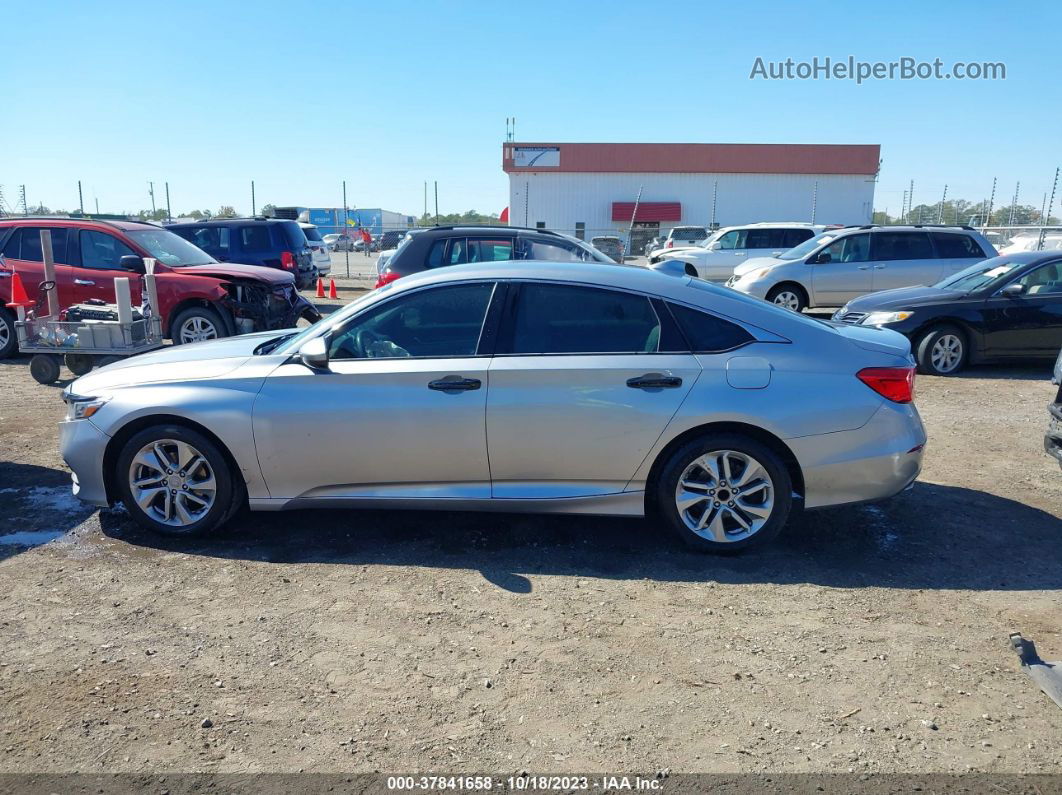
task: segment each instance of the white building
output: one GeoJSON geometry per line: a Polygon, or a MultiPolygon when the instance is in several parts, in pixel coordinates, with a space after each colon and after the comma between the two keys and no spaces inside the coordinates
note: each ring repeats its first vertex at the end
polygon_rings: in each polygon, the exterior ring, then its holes
{"type": "Polygon", "coordinates": [[[633,220],[632,250],[637,251],[647,239],[678,225],[724,226],[761,221],[812,221],[823,224],[858,224],[871,222],[880,151],[879,145],[516,143],[503,143],[503,169],[509,176],[509,222],[514,225],[548,228],[588,239],[596,235],[618,235],[625,238],[633,220]],[[633,218],[634,205],[639,193],[637,217],[633,218]]]}

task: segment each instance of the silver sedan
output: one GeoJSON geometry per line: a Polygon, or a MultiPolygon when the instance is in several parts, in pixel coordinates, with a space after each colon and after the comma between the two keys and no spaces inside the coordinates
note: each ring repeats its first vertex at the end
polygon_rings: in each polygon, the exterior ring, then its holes
{"type": "Polygon", "coordinates": [[[140,524],[166,534],[194,534],[219,528],[244,504],[257,511],[317,507],[432,508],[655,516],[695,548],[719,552],[762,543],[777,535],[795,506],[814,508],[886,498],[908,487],[919,473],[926,433],[911,401],[914,372],[907,339],[889,330],[824,323],[718,286],[632,267],[586,263],[517,262],[448,267],[405,278],[370,293],[306,330],[245,335],[142,355],[92,372],[67,388],[68,417],[61,425],[61,448],[79,497],[101,507],[121,501],[140,524]]]}

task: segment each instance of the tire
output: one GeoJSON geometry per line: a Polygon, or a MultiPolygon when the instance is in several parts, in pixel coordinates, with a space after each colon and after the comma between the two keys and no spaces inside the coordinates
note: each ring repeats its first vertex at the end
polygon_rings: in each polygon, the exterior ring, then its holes
{"type": "Polygon", "coordinates": [[[766,544],[776,537],[786,523],[792,508],[792,482],[787,468],[779,455],[766,445],[741,434],[726,433],[706,435],[688,442],[673,453],[663,467],[654,487],[656,509],[661,517],[686,545],[697,551],[721,554],[733,553],[766,544]],[[721,486],[724,482],[741,484],[745,497],[732,491],[733,485],[721,486]],[[725,477],[726,468],[739,480],[733,481],[725,477]],[[713,476],[713,468],[719,473],[719,477],[713,476]]]}
{"type": "Polygon", "coordinates": [[[949,325],[934,327],[921,336],[914,347],[919,373],[943,376],[953,376],[965,367],[969,355],[967,338],[960,328],[949,325]]]}
{"type": "Polygon", "coordinates": [[[803,312],[808,306],[809,301],[806,291],[797,284],[789,283],[784,283],[771,288],[766,297],[766,300],[797,312],[803,312]]]}
{"type": "Polygon", "coordinates": [[[12,356],[16,353],[18,345],[15,324],[15,317],[11,312],[0,306],[0,359],[8,358],[12,356]]]}
{"type": "Polygon", "coordinates": [[[112,477],[125,507],[138,524],[151,531],[170,536],[195,536],[218,530],[245,502],[245,490],[242,482],[233,472],[227,459],[217,444],[201,433],[183,426],[167,424],[146,428],[129,439],[120,452],[112,477]]]}
{"type": "Polygon", "coordinates": [[[60,375],[61,357],[54,354],[35,354],[30,361],[30,372],[32,377],[40,384],[50,384],[54,383],[58,380],[60,375]]]}
{"type": "Polygon", "coordinates": [[[228,336],[228,330],[219,313],[214,308],[194,306],[182,310],[173,318],[170,328],[170,335],[174,345],[185,344],[222,338],[228,336]]]}
{"type": "Polygon", "coordinates": [[[84,375],[91,371],[95,363],[94,357],[86,354],[67,353],[64,358],[65,365],[70,372],[79,377],[84,375]]]}

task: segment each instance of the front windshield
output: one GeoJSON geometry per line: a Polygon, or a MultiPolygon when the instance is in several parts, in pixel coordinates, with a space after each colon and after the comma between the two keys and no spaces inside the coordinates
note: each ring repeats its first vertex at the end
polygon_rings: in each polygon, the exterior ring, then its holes
{"type": "Polygon", "coordinates": [[[130,238],[161,263],[173,267],[213,264],[218,262],[204,251],[170,231],[163,229],[152,229],[150,230],[132,230],[127,233],[130,238]]]}
{"type": "Polygon", "coordinates": [[[811,238],[796,246],[778,255],[776,258],[786,260],[804,258],[817,248],[830,242],[837,236],[835,233],[823,233],[815,237],[811,238]]]}
{"type": "Polygon", "coordinates": [[[949,276],[933,286],[937,288],[948,289],[968,293],[982,288],[997,280],[1003,279],[1014,270],[1019,267],[1021,263],[1008,262],[1001,258],[993,258],[972,265],[965,269],[949,276]]]}
{"type": "Polygon", "coordinates": [[[271,349],[269,353],[286,354],[296,353],[306,339],[316,336],[322,330],[331,328],[342,323],[364,304],[379,297],[391,288],[390,284],[368,292],[336,312],[325,316],[316,323],[302,330],[285,341],[275,349],[271,349]]]}

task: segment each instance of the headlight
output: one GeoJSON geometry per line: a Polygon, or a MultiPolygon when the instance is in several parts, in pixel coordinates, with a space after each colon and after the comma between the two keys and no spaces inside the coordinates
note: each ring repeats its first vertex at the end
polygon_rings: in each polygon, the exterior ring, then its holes
{"type": "Polygon", "coordinates": [[[110,400],[109,396],[104,397],[100,396],[89,397],[70,394],[70,395],[63,396],[68,405],[66,420],[75,420],[86,419],[91,417],[110,400]]]}
{"type": "Polygon", "coordinates": [[[738,281],[755,281],[766,277],[770,272],[772,268],[763,268],[749,272],[737,278],[738,281]]]}
{"type": "Polygon", "coordinates": [[[903,321],[911,317],[914,313],[910,311],[898,311],[896,312],[871,312],[862,321],[861,325],[884,325],[903,321]]]}

